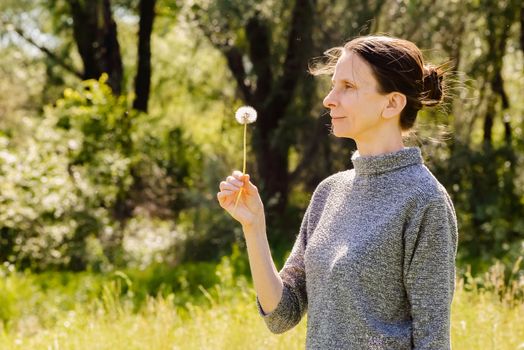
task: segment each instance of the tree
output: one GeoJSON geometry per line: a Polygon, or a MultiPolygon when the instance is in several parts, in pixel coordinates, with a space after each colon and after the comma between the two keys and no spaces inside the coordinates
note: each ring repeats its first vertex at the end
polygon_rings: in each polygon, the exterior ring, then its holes
{"type": "MultiPolygon", "coordinates": [[[[260,177],[259,185],[270,212],[277,211],[281,212],[286,207],[289,188],[288,159],[289,141],[284,138],[280,129],[285,120],[286,110],[292,103],[297,84],[306,75],[307,61],[311,54],[316,0],[296,0],[291,12],[287,37],[287,46],[283,54],[275,49],[271,31],[272,23],[259,11],[250,11],[245,21],[237,19],[242,22],[241,29],[245,35],[246,42],[231,40],[233,35],[227,22],[222,22],[219,28],[228,34],[221,36],[215,35],[212,24],[216,17],[205,18],[204,12],[210,9],[201,7],[195,9],[201,27],[206,35],[225,56],[229,67],[238,87],[242,100],[256,108],[260,116],[254,129],[253,148],[256,155],[256,169],[260,177]],[[283,63],[277,68],[274,64],[274,57],[281,55],[283,63]],[[249,57],[252,68],[247,70],[244,61],[245,56],[249,57]],[[239,45],[246,45],[245,50],[239,45]]],[[[219,16],[227,5],[219,1],[212,10],[219,16]]]]}
{"type": "MultiPolygon", "coordinates": [[[[229,68],[236,82],[241,99],[258,110],[259,118],[254,128],[252,144],[256,157],[256,172],[259,176],[258,182],[270,218],[280,216],[287,205],[291,182],[296,182],[303,174],[304,170],[314,168],[308,166],[314,157],[322,158],[330,148],[325,118],[319,118],[311,111],[317,100],[316,85],[307,72],[308,61],[330,47],[341,44],[350,36],[371,30],[369,23],[379,12],[385,1],[361,2],[334,6],[333,1],[296,0],[289,9],[284,5],[275,5],[264,2],[219,1],[211,5],[206,3],[193,7],[191,14],[195,16],[199,26],[211,42],[224,54],[229,68]],[[291,146],[304,150],[303,157],[292,173],[289,168],[289,154],[291,146]],[[309,136],[301,138],[308,141],[306,145],[297,145],[297,138],[300,134],[309,136]],[[296,130],[305,124],[312,126],[306,131],[296,130]],[[299,90],[304,95],[296,95],[299,90]]],[[[328,161],[323,162],[329,169],[312,169],[315,186],[331,169],[328,161]],[[322,176],[315,176],[315,171],[322,176]]]]}
{"type": "Polygon", "coordinates": [[[135,92],[136,96],[132,106],[136,109],[147,113],[151,79],[151,36],[153,28],[153,23],[155,16],[155,12],[154,12],[156,0],[141,0],[139,6],[140,21],[139,25],[138,42],[138,59],[137,72],[135,80],[135,92]]]}
{"type": "MultiPolygon", "coordinates": [[[[496,111],[496,104],[500,101],[501,105],[499,114],[502,116],[505,110],[509,109],[509,102],[508,97],[504,88],[504,82],[502,76],[503,59],[506,53],[507,42],[511,26],[516,22],[518,13],[517,9],[518,1],[499,2],[493,3],[487,1],[482,5],[486,12],[486,41],[488,44],[488,49],[486,57],[488,64],[486,72],[486,79],[493,94],[487,100],[488,105],[484,116],[483,137],[486,147],[492,147],[492,132],[496,111]]],[[[504,125],[506,144],[511,147],[511,136],[512,132],[509,118],[501,118],[504,125]]]]}
{"type": "Polygon", "coordinates": [[[117,27],[112,15],[110,0],[93,1],[67,0],[70,7],[71,14],[73,21],[73,35],[80,55],[83,63],[83,79],[98,79],[103,73],[107,73],[109,77],[108,82],[116,95],[121,94],[122,88],[123,66],[120,51],[120,47],[117,36],[117,27]]]}

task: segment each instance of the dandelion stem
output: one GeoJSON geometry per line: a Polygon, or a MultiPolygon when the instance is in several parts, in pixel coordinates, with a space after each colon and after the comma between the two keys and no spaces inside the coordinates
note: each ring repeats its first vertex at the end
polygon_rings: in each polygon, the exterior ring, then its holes
{"type": "MultiPolygon", "coordinates": [[[[247,138],[246,133],[247,135],[247,123],[244,123],[244,132],[243,155],[243,169],[242,174],[245,174],[246,170],[246,158],[247,138]]],[[[233,211],[233,214],[236,210],[236,208],[243,189],[244,188],[240,188],[236,199],[235,204],[233,211]]]]}
{"type": "Polygon", "coordinates": [[[247,123],[245,123],[244,126],[244,140],[243,157],[243,174],[245,174],[246,170],[246,159],[247,139],[247,123]]]}

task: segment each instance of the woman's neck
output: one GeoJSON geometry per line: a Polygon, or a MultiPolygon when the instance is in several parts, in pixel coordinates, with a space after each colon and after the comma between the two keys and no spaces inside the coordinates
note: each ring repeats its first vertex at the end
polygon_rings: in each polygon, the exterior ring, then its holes
{"type": "Polygon", "coordinates": [[[360,156],[372,156],[395,152],[400,150],[404,148],[404,145],[401,134],[393,136],[389,135],[388,134],[389,138],[385,135],[376,135],[378,136],[368,140],[355,140],[360,156]]]}
{"type": "Polygon", "coordinates": [[[381,119],[378,125],[365,131],[354,138],[360,155],[363,156],[372,156],[395,152],[404,148],[404,145],[402,135],[402,130],[399,123],[400,115],[396,118],[390,119],[381,119]]]}

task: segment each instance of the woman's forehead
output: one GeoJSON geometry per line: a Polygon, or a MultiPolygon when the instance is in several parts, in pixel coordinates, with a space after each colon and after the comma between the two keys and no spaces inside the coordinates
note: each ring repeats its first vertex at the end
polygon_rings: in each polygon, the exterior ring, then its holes
{"type": "Polygon", "coordinates": [[[345,51],[339,59],[335,67],[335,71],[332,80],[337,81],[347,80],[362,84],[374,84],[376,80],[373,75],[371,68],[368,63],[357,54],[352,52],[345,51]]]}

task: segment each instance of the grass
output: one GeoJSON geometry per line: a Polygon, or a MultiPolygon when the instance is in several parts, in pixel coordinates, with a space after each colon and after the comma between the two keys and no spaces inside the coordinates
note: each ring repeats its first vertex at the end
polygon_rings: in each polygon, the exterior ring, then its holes
{"type": "MultiPolygon", "coordinates": [[[[54,272],[55,281],[48,275],[44,282],[41,276],[29,273],[5,272],[0,284],[0,349],[90,350],[95,349],[149,349],[153,350],[202,349],[304,349],[307,319],[293,329],[281,335],[275,335],[269,332],[256,310],[254,290],[245,276],[236,276],[233,262],[225,257],[215,270],[219,283],[207,288],[200,285],[190,293],[187,285],[184,290],[172,292],[159,291],[156,296],[139,297],[136,292],[139,288],[126,274],[118,273],[111,276],[97,276],[93,274],[84,274],[76,278],[72,275],[66,278],[54,272]]],[[[499,262],[482,276],[472,277],[467,268],[458,278],[452,309],[452,344],[454,350],[469,349],[524,349],[524,280],[518,259],[510,273],[499,262]]]]}

